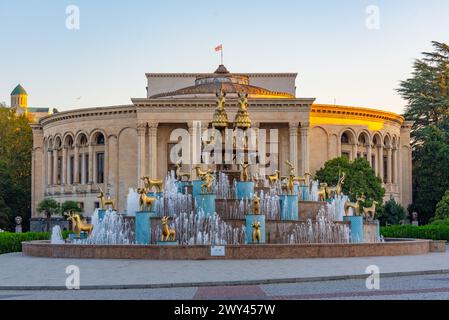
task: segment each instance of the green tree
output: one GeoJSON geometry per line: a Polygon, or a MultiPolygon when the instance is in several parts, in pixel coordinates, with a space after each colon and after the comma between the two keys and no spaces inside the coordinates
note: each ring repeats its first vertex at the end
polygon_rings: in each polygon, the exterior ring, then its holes
{"type": "Polygon", "coordinates": [[[435,219],[440,220],[445,220],[449,218],[449,190],[448,190],[443,197],[440,202],[437,203],[435,214],[435,219]]]}
{"type": "Polygon", "coordinates": [[[52,215],[59,214],[61,213],[61,209],[60,204],[53,199],[49,198],[45,198],[39,203],[37,207],[37,211],[40,213],[44,213],[46,216],[47,221],[47,225],[46,227],[47,231],[50,231],[51,227],[51,219],[52,215]]]}
{"type": "Polygon", "coordinates": [[[79,207],[78,202],[69,200],[67,201],[65,201],[61,206],[60,211],[62,215],[68,215],[69,213],[70,212],[77,213],[81,213],[84,211],[79,207]]]}
{"type": "Polygon", "coordinates": [[[449,134],[440,129],[435,126],[430,126],[420,131],[420,138],[422,142],[416,146],[413,155],[413,197],[414,199],[413,208],[419,215],[419,220],[420,224],[427,224],[434,215],[437,204],[449,188],[449,134]]]}
{"type": "Polygon", "coordinates": [[[381,226],[393,225],[397,225],[401,223],[405,218],[407,213],[405,208],[399,204],[392,198],[377,210],[377,218],[379,221],[381,226]]]}
{"type": "Polygon", "coordinates": [[[367,200],[366,205],[371,205],[373,200],[382,203],[385,192],[382,186],[382,181],[375,173],[368,162],[365,158],[359,158],[352,162],[351,162],[345,157],[339,157],[331,160],[325,163],[325,166],[316,172],[316,179],[329,185],[336,185],[343,172],[347,175],[343,187],[343,193],[347,195],[354,201],[363,193],[366,197],[367,200]]]}
{"type": "Polygon", "coordinates": [[[0,104],[0,199],[5,205],[1,210],[3,217],[8,216],[9,225],[9,229],[13,229],[13,216],[21,215],[27,225],[31,212],[31,159],[33,142],[32,141],[32,132],[28,120],[25,115],[16,115],[15,110],[8,108],[4,104],[0,104]]]}
{"type": "MultiPolygon", "coordinates": [[[[434,52],[423,52],[423,58],[415,61],[411,78],[401,82],[398,91],[407,102],[405,116],[407,120],[415,121],[412,132],[413,137],[421,130],[430,125],[434,125],[441,128],[447,126],[449,118],[449,47],[447,44],[434,41],[432,44],[434,48],[434,52]]],[[[420,140],[415,138],[414,143],[419,144],[420,140]]]]}

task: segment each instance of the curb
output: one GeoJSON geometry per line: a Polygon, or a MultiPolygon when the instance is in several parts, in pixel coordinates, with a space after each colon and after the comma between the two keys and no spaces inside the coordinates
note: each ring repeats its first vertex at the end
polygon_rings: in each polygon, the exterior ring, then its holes
{"type": "MultiPolygon", "coordinates": [[[[367,274],[360,274],[356,275],[326,276],[296,278],[272,279],[258,280],[236,281],[201,282],[181,283],[154,284],[122,285],[93,285],[81,286],[79,290],[115,290],[138,289],[151,289],[174,288],[203,287],[226,286],[260,285],[273,284],[301,283],[314,282],[353,280],[366,279],[367,274]]],[[[0,291],[57,291],[68,290],[65,286],[0,286],[0,291]]],[[[381,273],[380,276],[385,278],[427,275],[449,274],[449,269],[442,269],[440,270],[414,271],[404,272],[381,273]]]]}

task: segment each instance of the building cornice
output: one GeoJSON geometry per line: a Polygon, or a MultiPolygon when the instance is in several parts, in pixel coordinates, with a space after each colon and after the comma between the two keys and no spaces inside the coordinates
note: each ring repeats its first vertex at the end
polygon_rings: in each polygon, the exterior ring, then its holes
{"type": "Polygon", "coordinates": [[[390,121],[401,125],[405,122],[405,118],[395,113],[379,110],[360,107],[341,106],[335,105],[313,104],[311,110],[311,116],[316,117],[328,117],[333,118],[340,117],[356,119],[363,119],[371,121],[390,121]]]}
{"type": "MultiPolygon", "coordinates": [[[[208,76],[213,76],[217,74],[211,73],[145,73],[147,78],[151,77],[156,78],[194,78],[208,76]]],[[[231,73],[228,75],[235,76],[247,76],[252,78],[263,77],[272,77],[276,78],[283,77],[297,77],[299,73],[231,73]]]]}

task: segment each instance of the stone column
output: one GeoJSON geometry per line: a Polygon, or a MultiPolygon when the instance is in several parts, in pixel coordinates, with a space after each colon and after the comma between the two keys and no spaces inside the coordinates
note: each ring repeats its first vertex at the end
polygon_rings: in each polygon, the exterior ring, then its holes
{"type": "Polygon", "coordinates": [[[369,143],[366,145],[367,151],[367,159],[371,167],[373,167],[372,158],[372,148],[371,143],[369,143]]]}
{"type": "Polygon", "coordinates": [[[390,184],[392,183],[392,149],[390,145],[387,149],[387,183],[390,184]]]}
{"type": "Polygon", "coordinates": [[[399,174],[399,168],[398,153],[398,149],[396,145],[393,150],[393,182],[394,184],[398,184],[399,182],[398,178],[399,174]]]}
{"type": "Polygon", "coordinates": [[[53,150],[49,149],[47,151],[47,187],[53,185],[52,176],[52,169],[53,171],[52,164],[52,151],[53,150]]]}
{"type": "Polygon", "coordinates": [[[289,125],[290,148],[290,160],[291,164],[295,167],[294,175],[298,175],[298,131],[299,123],[295,122],[290,122],[289,125]]]}
{"type": "Polygon", "coordinates": [[[73,163],[74,167],[73,169],[74,175],[73,184],[75,185],[80,183],[79,178],[79,146],[75,145],[74,150],[74,159],[73,163]]]}
{"type": "Polygon", "coordinates": [[[67,155],[68,151],[66,146],[64,146],[62,150],[62,168],[61,181],[63,186],[67,184],[68,180],[68,176],[67,172],[68,170],[67,161],[68,163],[67,155]]]}
{"type": "Polygon", "coordinates": [[[53,149],[53,185],[57,185],[58,183],[58,151],[57,149],[53,149]]]}
{"type": "Polygon", "coordinates": [[[89,166],[88,170],[89,174],[89,178],[87,183],[90,185],[92,185],[94,181],[94,156],[93,145],[91,144],[90,143],[88,148],[89,152],[89,166]]]}
{"type": "Polygon", "coordinates": [[[352,161],[356,160],[358,156],[357,155],[358,151],[358,147],[357,143],[354,143],[352,146],[352,154],[351,159],[352,161]]]}
{"type": "Polygon", "coordinates": [[[107,140],[105,141],[104,152],[104,182],[105,190],[108,190],[109,172],[109,140],[107,140]]]}
{"type": "Polygon", "coordinates": [[[146,127],[146,122],[141,122],[143,123],[138,123],[137,127],[138,143],[138,147],[137,168],[137,184],[140,188],[141,187],[143,186],[143,182],[141,178],[146,175],[145,172],[145,149],[146,127]]]}
{"type": "Polygon", "coordinates": [[[162,178],[164,177],[159,177],[157,176],[158,172],[157,153],[157,130],[158,124],[159,123],[155,122],[153,123],[149,123],[149,157],[150,155],[149,161],[150,165],[149,169],[150,178],[154,179],[158,178],[162,178]]]}
{"type": "Polygon", "coordinates": [[[301,123],[300,133],[301,137],[301,144],[302,162],[301,175],[303,175],[307,172],[310,172],[309,157],[309,136],[310,124],[308,123],[301,123]]]}
{"type": "Polygon", "coordinates": [[[86,165],[86,153],[83,153],[81,159],[82,163],[81,164],[81,178],[80,183],[83,184],[87,184],[88,181],[86,181],[86,174],[87,170],[86,165]]]}

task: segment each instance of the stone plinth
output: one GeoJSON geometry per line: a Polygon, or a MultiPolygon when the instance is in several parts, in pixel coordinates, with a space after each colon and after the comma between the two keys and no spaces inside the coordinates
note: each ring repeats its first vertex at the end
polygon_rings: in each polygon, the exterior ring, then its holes
{"type": "Polygon", "coordinates": [[[240,200],[251,199],[253,198],[254,192],[254,182],[252,182],[240,181],[236,183],[236,199],[240,200]]]}
{"type": "Polygon", "coordinates": [[[140,211],[141,212],[136,212],[135,223],[135,240],[137,244],[142,245],[147,245],[151,243],[151,227],[150,218],[156,215],[155,214],[154,212],[140,211]]]}
{"type": "Polygon", "coordinates": [[[363,243],[364,239],[364,227],[363,216],[344,216],[344,221],[350,222],[351,238],[352,242],[355,243],[363,243]]]}
{"type": "Polygon", "coordinates": [[[195,197],[201,194],[201,189],[202,181],[200,180],[195,180],[193,181],[192,182],[193,188],[192,195],[195,197]]]}
{"type": "Polygon", "coordinates": [[[281,220],[289,220],[298,221],[298,196],[296,195],[282,195],[280,196],[281,206],[281,220]]]}
{"type": "Polygon", "coordinates": [[[195,204],[197,212],[201,212],[201,211],[206,215],[213,215],[216,211],[215,205],[216,195],[214,194],[201,194],[197,196],[195,196],[195,204]]]}

